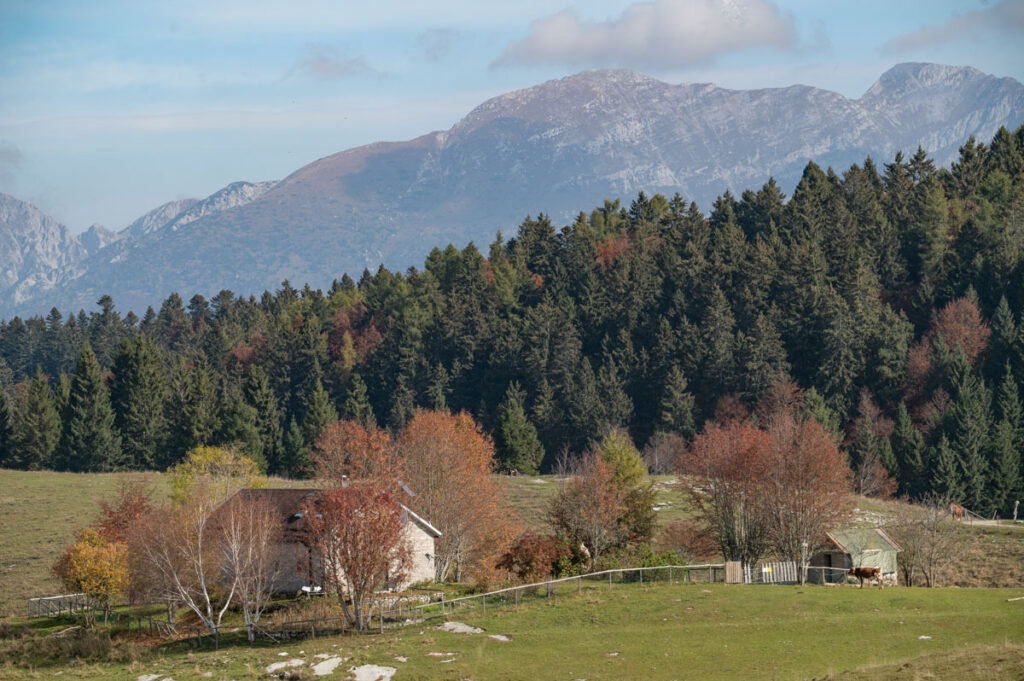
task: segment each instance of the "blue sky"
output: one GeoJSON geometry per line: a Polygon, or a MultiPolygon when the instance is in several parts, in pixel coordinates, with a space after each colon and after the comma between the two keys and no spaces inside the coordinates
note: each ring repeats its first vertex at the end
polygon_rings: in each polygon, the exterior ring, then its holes
{"type": "Polygon", "coordinates": [[[206,196],[232,181],[280,179],[308,162],[347,148],[376,141],[408,139],[433,130],[446,129],[489,96],[592,68],[631,67],[669,82],[709,82],[736,88],[809,84],[857,98],[893,63],[921,60],[968,66],[1024,81],[1024,0],[952,1],[860,0],[856,2],[741,0],[555,0],[403,2],[217,0],[127,1],[0,0],[0,191],[33,202],[77,232],[96,222],[117,230],[158,204],[178,198],[206,196]]]}

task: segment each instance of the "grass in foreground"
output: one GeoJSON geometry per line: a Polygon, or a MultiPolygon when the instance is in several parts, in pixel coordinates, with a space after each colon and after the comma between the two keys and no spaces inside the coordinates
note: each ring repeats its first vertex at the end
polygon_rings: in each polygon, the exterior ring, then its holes
{"type": "Polygon", "coordinates": [[[59,671],[63,678],[135,679],[142,674],[160,674],[181,681],[208,678],[264,678],[266,665],[295,657],[315,664],[317,653],[349,657],[330,678],[346,679],[348,667],[370,663],[398,668],[394,681],[417,679],[588,679],[792,679],[833,678],[846,680],[915,678],[1020,679],[1019,661],[1024,659],[1024,601],[1010,602],[1006,599],[1024,595],[1024,589],[877,589],[711,585],[616,585],[611,589],[595,585],[580,593],[487,613],[456,613],[454,618],[485,629],[484,634],[453,634],[437,630],[437,620],[378,635],[307,640],[279,647],[227,646],[218,651],[177,648],[118,658],[122,661],[73,665],[39,662],[33,671],[0,662],[0,677],[14,679],[51,677],[59,671]],[[490,633],[507,635],[510,643],[490,639],[490,633]]]}

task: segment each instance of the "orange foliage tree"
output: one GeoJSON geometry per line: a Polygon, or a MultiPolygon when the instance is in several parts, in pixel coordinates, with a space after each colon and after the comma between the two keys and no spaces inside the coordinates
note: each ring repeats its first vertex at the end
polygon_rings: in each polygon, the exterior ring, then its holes
{"type": "Polygon", "coordinates": [[[377,429],[368,429],[355,421],[337,421],[326,426],[314,446],[314,465],[317,478],[335,484],[344,479],[378,479],[397,480],[401,477],[400,467],[387,433],[377,429]]]}
{"type": "Polygon", "coordinates": [[[550,524],[563,539],[575,546],[582,543],[590,557],[589,569],[593,571],[600,556],[620,541],[620,520],[626,508],[623,491],[616,481],[616,469],[597,452],[587,452],[579,461],[571,478],[560,490],[549,508],[548,517],[550,524]]]}
{"type": "Polygon", "coordinates": [[[501,493],[491,476],[495,450],[490,439],[467,413],[452,414],[446,411],[418,410],[396,441],[396,450],[401,463],[403,479],[415,495],[408,505],[442,532],[436,546],[435,577],[439,582],[450,578],[460,582],[467,573],[483,577],[492,570],[496,559],[505,549],[514,534],[501,493]]]}

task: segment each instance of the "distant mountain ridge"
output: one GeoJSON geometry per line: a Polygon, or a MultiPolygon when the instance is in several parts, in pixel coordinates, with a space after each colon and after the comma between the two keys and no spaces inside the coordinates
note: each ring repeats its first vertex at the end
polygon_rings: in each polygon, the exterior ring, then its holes
{"type": "Polygon", "coordinates": [[[22,277],[23,266],[1,282],[18,290],[0,309],[0,318],[16,313],[43,313],[55,304],[64,312],[92,306],[102,293],[111,293],[119,308],[141,310],[176,290],[186,298],[196,292],[209,296],[226,287],[242,295],[277,287],[284,278],[323,287],[346,272],[357,277],[363,268],[420,266],[431,246],[474,241],[483,249],[500,229],[508,236],[526,214],[547,213],[560,223],[610,197],[629,201],[639,191],[679,194],[706,209],[725,190],[757,189],[772,176],[789,193],[809,160],[842,170],[870,155],[880,163],[891,160],[897,149],[912,153],[920,144],[943,166],[956,158],[959,146],[971,135],[987,142],[1001,125],[1014,128],[1024,122],[1024,87],[1016,80],[985,75],[974,68],[902,63],[889,70],[858,100],[808,86],[733,91],[710,84],[671,85],[629,70],[592,71],[504,94],[482,103],[450,129],[403,142],[376,143],[327,156],[274,183],[235,183],[202,201],[188,200],[163,205],[123,230],[114,241],[92,253],[69,242],[67,255],[36,260],[58,270],[22,277]]]}

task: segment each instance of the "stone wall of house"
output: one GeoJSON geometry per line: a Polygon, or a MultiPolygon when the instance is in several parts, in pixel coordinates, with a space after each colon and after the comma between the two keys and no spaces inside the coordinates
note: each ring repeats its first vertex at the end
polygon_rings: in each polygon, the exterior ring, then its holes
{"type": "Polygon", "coordinates": [[[408,522],[405,526],[404,533],[412,554],[412,564],[408,571],[405,579],[396,589],[403,590],[413,584],[426,581],[433,581],[435,574],[434,560],[435,552],[435,538],[415,522],[408,522]]]}

